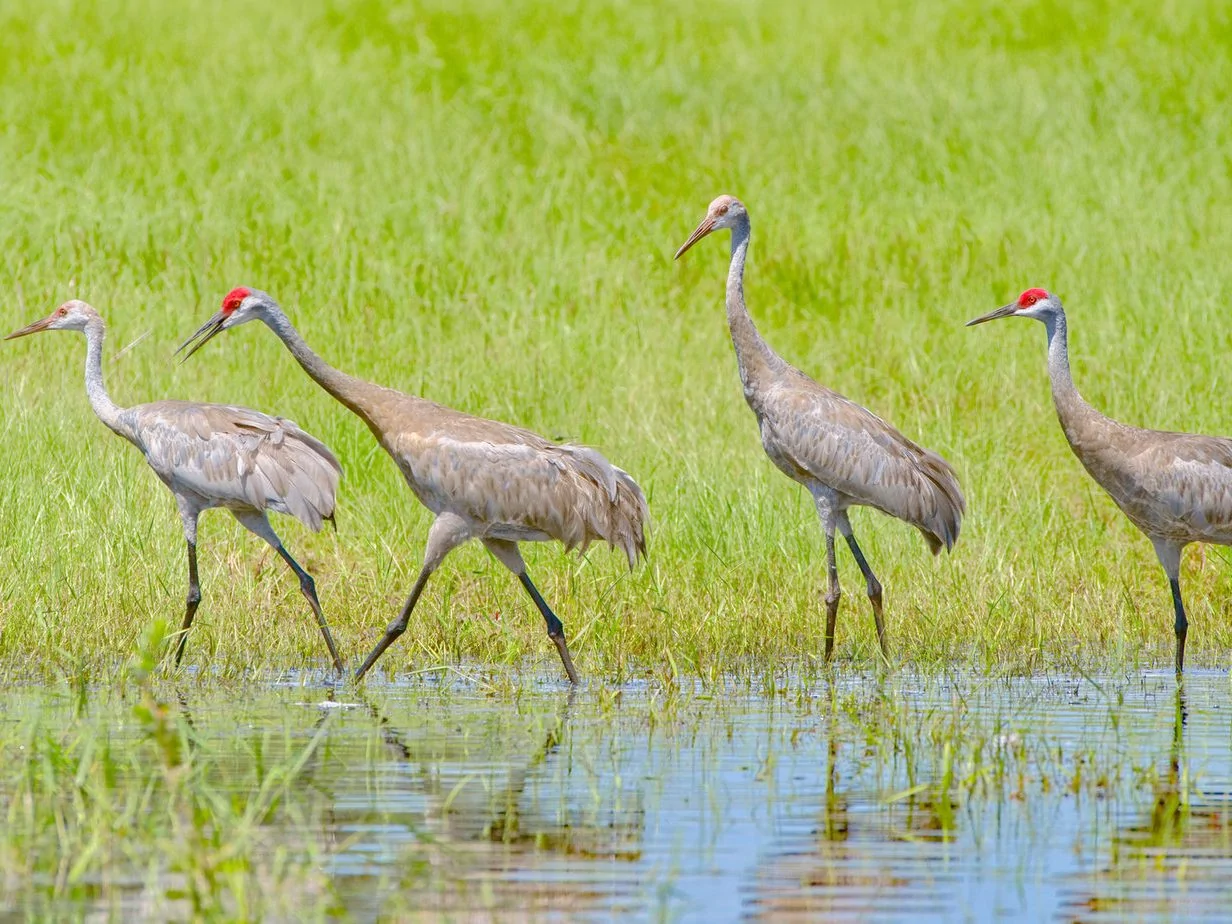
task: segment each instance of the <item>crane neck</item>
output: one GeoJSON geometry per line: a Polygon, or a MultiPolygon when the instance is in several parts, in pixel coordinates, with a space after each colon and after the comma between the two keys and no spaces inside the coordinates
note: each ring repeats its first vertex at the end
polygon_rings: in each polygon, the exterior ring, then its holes
{"type": "Polygon", "coordinates": [[[331,366],[312,350],[281,309],[263,312],[260,317],[280,339],[307,374],[328,393],[371,426],[373,422],[370,411],[371,403],[367,398],[374,386],[362,380],[346,374],[331,366]]]}
{"type": "Polygon", "coordinates": [[[1065,312],[1060,309],[1044,318],[1048,341],[1048,368],[1054,405],[1063,429],[1072,447],[1091,426],[1105,418],[1082,398],[1074,385],[1068,352],[1067,326],[1065,312]]]}
{"type": "Polygon", "coordinates": [[[105,324],[101,318],[95,317],[90,319],[84,331],[87,339],[87,353],[85,367],[85,381],[88,398],[97,417],[112,431],[134,442],[134,433],[125,424],[122,418],[123,410],[111,398],[105,386],[102,368],[102,355],[105,336],[105,324]]]}
{"type": "Polygon", "coordinates": [[[1054,400],[1059,403],[1072,397],[1077,397],[1077,392],[1073,382],[1068,352],[1068,343],[1066,318],[1063,311],[1058,310],[1055,314],[1050,314],[1045,318],[1048,346],[1048,368],[1054,400]]]}
{"type": "Polygon", "coordinates": [[[740,377],[745,389],[746,398],[750,398],[755,383],[764,378],[771,369],[782,363],[781,359],[774,353],[759,333],[748,312],[745,301],[743,279],[751,231],[750,221],[746,213],[732,229],[731,258],[726,287],[726,299],[727,319],[738,362],[740,377]]]}

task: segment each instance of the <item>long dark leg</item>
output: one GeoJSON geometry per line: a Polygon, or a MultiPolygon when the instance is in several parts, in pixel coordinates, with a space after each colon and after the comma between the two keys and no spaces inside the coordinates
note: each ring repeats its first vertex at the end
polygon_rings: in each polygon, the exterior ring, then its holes
{"type": "Polygon", "coordinates": [[[524,569],[518,576],[522,584],[545,619],[548,635],[557,648],[570,682],[575,685],[579,683],[579,678],[572,661],[567,645],[563,625],[545,601],[529,577],[528,573],[524,569]]]}
{"type": "Polygon", "coordinates": [[[185,615],[180,633],[175,660],[178,668],[184,652],[187,636],[192,624],[201,599],[201,593],[199,585],[198,574],[197,552],[195,540],[189,538],[187,542],[189,581],[185,615]]]}
{"type": "Polygon", "coordinates": [[[355,681],[360,680],[390,645],[406,631],[411,614],[434,568],[425,565],[410,593],[398,618],[387,627],[385,634],[368,656],[355,674],[355,681]]]}
{"type": "Polygon", "coordinates": [[[545,601],[529,577],[517,544],[509,540],[486,538],[482,541],[491,554],[518,578],[545,619],[549,638],[553,641],[557,648],[569,679],[574,686],[579,683],[578,675],[574,667],[566,642],[563,625],[545,601]]]}
{"type": "Polygon", "coordinates": [[[467,522],[452,513],[445,513],[438,516],[430,528],[424,556],[424,564],[415,584],[398,618],[388,626],[384,636],[365,660],[355,675],[355,681],[360,680],[391,644],[407,630],[410,616],[430,576],[452,549],[471,538],[467,522]]]}
{"type": "Polygon", "coordinates": [[[846,541],[867,583],[867,591],[873,610],[877,635],[883,657],[888,658],[888,651],[883,620],[882,605],[882,587],[865,558],[852,532],[848,531],[845,535],[846,541]]]}
{"type": "Polygon", "coordinates": [[[831,659],[835,635],[837,615],[841,594],[837,568],[834,531],[832,525],[827,527],[825,536],[829,589],[824,599],[827,613],[827,620],[825,638],[824,660],[828,663],[831,659]]]}
{"type": "Polygon", "coordinates": [[[1180,567],[1183,546],[1164,539],[1152,539],[1157,556],[1169,581],[1174,606],[1176,643],[1175,670],[1178,678],[1183,674],[1184,652],[1188,623],[1184,609],[1179,583],[1180,567]]]}
{"type": "Polygon", "coordinates": [[[1178,677],[1183,674],[1184,653],[1188,624],[1182,600],[1178,577],[1170,577],[1169,581],[1174,605],[1175,617],[1176,654],[1175,659],[1175,670],[1178,677]]]}
{"type": "Polygon", "coordinates": [[[278,553],[298,577],[301,591],[310,604],[324,638],[337,673],[341,675],[345,669],[338,653],[329,628],[323,614],[317,595],[313,578],[301,567],[280,542],[275,548],[278,553]]]}
{"type": "Polygon", "coordinates": [[[323,634],[336,670],[341,674],[343,666],[322,613],[316,593],[314,581],[288,553],[270,524],[265,513],[258,510],[231,510],[233,515],[239,523],[255,535],[265,540],[291,568],[299,579],[301,591],[308,600],[323,634]]]}

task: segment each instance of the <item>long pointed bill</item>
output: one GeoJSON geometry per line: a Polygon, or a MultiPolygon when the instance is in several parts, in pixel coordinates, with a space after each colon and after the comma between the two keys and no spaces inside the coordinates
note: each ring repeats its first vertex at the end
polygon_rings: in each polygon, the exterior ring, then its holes
{"type": "Polygon", "coordinates": [[[220,311],[212,317],[188,339],[177,348],[174,355],[178,355],[182,351],[187,350],[180,362],[185,361],[206,343],[222,330],[226,315],[220,311]]]}
{"type": "Polygon", "coordinates": [[[1013,315],[1016,311],[1018,307],[1016,303],[1011,303],[986,314],[971,320],[966,323],[968,327],[1013,315]]]}
{"type": "Polygon", "coordinates": [[[707,216],[674,255],[674,259],[678,259],[696,243],[714,230],[715,219],[711,216],[707,216]]]}
{"type": "Polygon", "coordinates": [[[48,328],[54,317],[54,312],[53,314],[32,323],[7,335],[4,339],[9,340],[18,338],[42,331],[48,328]]]}

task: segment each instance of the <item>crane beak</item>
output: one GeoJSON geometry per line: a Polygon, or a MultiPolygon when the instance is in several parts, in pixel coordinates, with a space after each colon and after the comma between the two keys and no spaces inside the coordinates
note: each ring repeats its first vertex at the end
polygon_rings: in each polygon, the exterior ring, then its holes
{"type": "Polygon", "coordinates": [[[1016,311],[1018,307],[1016,303],[1011,303],[967,322],[965,326],[972,326],[1013,315],[1016,311]]]}
{"type": "Polygon", "coordinates": [[[224,329],[223,325],[227,317],[223,312],[219,311],[189,338],[176,349],[174,356],[188,348],[180,362],[184,362],[207,342],[224,329]]]}
{"type": "Polygon", "coordinates": [[[699,225],[675,254],[673,260],[678,259],[697,242],[713,231],[716,219],[708,215],[699,225]]]}
{"type": "Polygon", "coordinates": [[[54,314],[32,323],[7,335],[4,339],[7,340],[15,339],[42,331],[48,328],[54,318],[54,314]]]}

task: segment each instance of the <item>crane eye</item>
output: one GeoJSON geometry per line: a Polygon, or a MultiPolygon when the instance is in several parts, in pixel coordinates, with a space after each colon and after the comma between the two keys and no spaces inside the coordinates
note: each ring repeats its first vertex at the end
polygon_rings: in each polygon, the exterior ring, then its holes
{"type": "Polygon", "coordinates": [[[68,311],[67,308],[62,306],[58,310],[57,314],[62,317],[67,315],[68,311]]]}
{"type": "Polygon", "coordinates": [[[728,205],[723,205],[718,207],[715,211],[716,216],[721,216],[725,214],[728,210],[728,205]]]}

